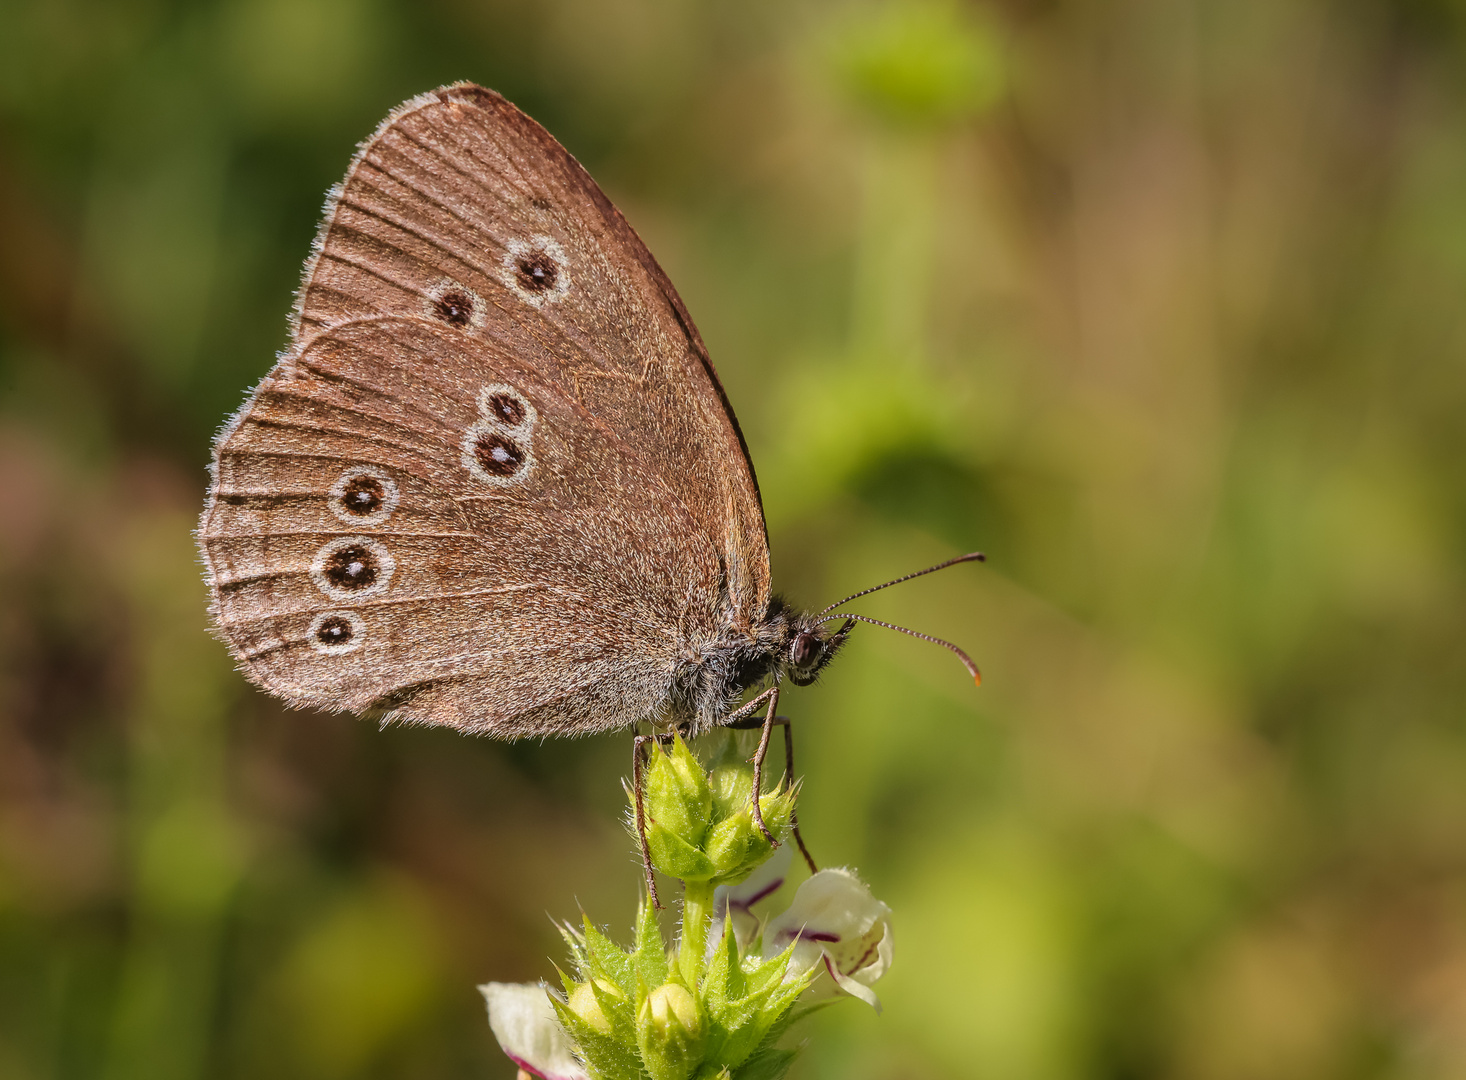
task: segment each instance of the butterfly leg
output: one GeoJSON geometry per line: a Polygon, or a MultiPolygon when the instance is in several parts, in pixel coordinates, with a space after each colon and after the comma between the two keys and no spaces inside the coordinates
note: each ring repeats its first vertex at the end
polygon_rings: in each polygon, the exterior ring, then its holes
{"type": "Polygon", "coordinates": [[[780,688],[776,684],[766,694],[770,699],[766,714],[763,722],[759,744],[752,761],[754,768],[752,795],[752,812],[753,820],[770,844],[777,848],[778,842],[764,823],[761,811],[760,800],[762,777],[762,770],[775,720],[780,688]]]}
{"type": "MultiPolygon", "coordinates": [[[[795,777],[792,738],[792,725],[789,717],[775,716],[773,723],[783,727],[786,755],[785,783],[792,785],[795,777]]],[[[802,837],[797,818],[797,810],[792,810],[791,815],[791,830],[798,847],[812,874],[817,873],[818,869],[802,837]]]]}
{"type": "Polygon", "coordinates": [[[644,748],[646,744],[658,742],[657,736],[636,734],[633,744],[633,795],[636,824],[648,894],[655,910],[662,910],[657,891],[647,838],[644,804],[644,748]]]}
{"type": "Polygon", "coordinates": [[[763,726],[764,720],[752,715],[761,703],[775,693],[776,688],[772,687],[758,695],[723,718],[719,725],[735,730],[749,730],[763,726]]]}
{"type": "MultiPolygon", "coordinates": [[[[786,765],[785,782],[792,784],[794,779],[792,733],[789,718],[776,716],[779,689],[776,685],[743,705],[724,719],[724,726],[738,730],[746,730],[757,726],[762,729],[758,748],[752,761],[755,768],[752,813],[755,821],[767,839],[777,847],[777,842],[763,822],[758,797],[761,791],[762,767],[767,751],[773,724],[780,724],[785,730],[786,765]],[[771,699],[766,715],[761,719],[748,715],[766,699],[771,699]]],[[[798,827],[797,817],[791,817],[791,830],[812,873],[816,871],[816,866],[808,851],[798,827]]]]}

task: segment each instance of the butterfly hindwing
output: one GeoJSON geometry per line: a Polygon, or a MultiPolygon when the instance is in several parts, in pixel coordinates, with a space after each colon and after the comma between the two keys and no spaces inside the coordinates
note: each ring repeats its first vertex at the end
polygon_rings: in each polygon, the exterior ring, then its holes
{"type": "Polygon", "coordinates": [[[640,448],[597,420],[536,368],[461,329],[418,318],[375,317],[344,322],[314,335],[272,371],[217,446],[214,491],[199,534],[214,591],[215,618],[248,676],[299,705],[391,710],[406,719],[508,736],[595,730],[627,724],[658,709],[677,658],[677,629],[697,626],[720,585],[718,555],[640,448]]]}

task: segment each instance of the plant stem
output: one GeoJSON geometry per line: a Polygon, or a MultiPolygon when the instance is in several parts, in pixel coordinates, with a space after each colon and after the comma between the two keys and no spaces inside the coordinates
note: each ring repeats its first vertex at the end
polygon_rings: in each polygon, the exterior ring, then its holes
{"type": "Polygon", "coordinates": [[[680,970],[689,989],[696,994],[703,971],[708,931],[713,908],[714,886],[707,882],[684,882],[683,922],[678,961],[680,970]]]}

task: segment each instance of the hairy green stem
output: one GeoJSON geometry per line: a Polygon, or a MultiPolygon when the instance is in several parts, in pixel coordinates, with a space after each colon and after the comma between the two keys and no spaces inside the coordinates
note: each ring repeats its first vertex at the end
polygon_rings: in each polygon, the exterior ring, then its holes
{"type": "Polygon", "coordinates": [[[696,993],[703,972],[707,938],[713,908],[714,886],[707,882],[684,882],[683,925],[678,959],[679,969],[689,989],[696,993]]]}

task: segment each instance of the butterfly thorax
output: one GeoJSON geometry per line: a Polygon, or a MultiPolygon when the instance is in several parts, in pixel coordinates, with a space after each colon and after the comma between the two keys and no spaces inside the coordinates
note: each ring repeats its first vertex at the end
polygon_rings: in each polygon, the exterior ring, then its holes
{"type": "Polygon", "coordinates": [[[843,643],[848,630],[826,635],[816,614],[796,610],[780,597],[774,597],[763,617],[743,626],[729,621],[713,639],[690,647],[675,669],[667,725],[695,735],[727,723],[748,691],[768,683],[789,680],[800,686],[811,684],[843,643]]]}

